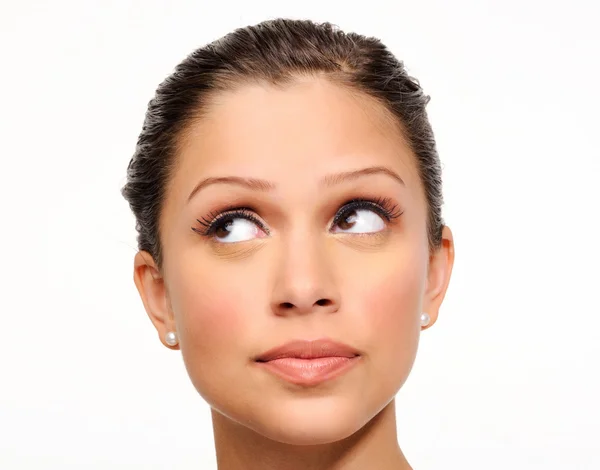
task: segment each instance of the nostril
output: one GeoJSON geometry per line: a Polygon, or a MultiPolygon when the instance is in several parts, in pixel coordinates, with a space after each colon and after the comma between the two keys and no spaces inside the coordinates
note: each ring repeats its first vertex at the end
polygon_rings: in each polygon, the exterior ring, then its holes
{"type": "MultiPolygon", "coordinates": [[[[280,302],[278,308],[279,312],[282,314],[285,312],[290,312],[296,309],[300,311],[309,311],[313,310],[308,306],[311,304],[301,305],[297,305],[291,302],[280,302]]],[[[313,309],[315,306],[324,307],[331,307],[336,303],[329,299],[323,298],[313,303],[312,305],[313,309]]]]}

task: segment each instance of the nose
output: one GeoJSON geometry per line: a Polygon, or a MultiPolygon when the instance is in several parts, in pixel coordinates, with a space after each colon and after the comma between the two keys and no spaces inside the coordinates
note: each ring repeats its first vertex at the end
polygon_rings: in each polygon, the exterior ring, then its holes
{"type": "Polygon", "coordinates": [[[326,248],[319,240],[310,240],[306,235],[302,240],[290,241],[281,249],[273,294],[272,309],[277,316],[303,315],[314,313],[333,313],[339,310],[340,304],[339,294],[334,277],[332,261],[327,255],[326,248]]]}

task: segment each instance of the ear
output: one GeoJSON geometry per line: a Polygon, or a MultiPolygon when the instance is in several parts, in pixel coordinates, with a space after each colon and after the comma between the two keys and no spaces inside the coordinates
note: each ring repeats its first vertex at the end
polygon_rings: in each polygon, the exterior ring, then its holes
{"type": "Polygon", "coordinates": [[[431,326],[437,321],[439,310],[446,293],[450,279],[454,262],[454,244],[452,232],[449,227],[445,226],[442,233],[442,242],[440,248],[430,255],[426,291],[423,305],[424,311],[430,315],[431,319],[429,324],[425,329],[431,326]]]}
{"type": "Polygon", "coordinates": [[[139,251],[134,258],[134,281],[146,311],[157,331],[161,342],[167,347],[171,349],[179,349],[179,345],[173,346],[169,346],[165,341],[165,334],[170,331],[175,331],[175,322],[170,308],[170,304],[164,280],[151,255],[145,251],[139,251]]]}

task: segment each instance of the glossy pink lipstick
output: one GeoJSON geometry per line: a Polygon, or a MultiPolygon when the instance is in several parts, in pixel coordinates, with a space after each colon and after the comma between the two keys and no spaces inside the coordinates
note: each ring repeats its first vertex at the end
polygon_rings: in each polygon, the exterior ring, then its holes
{"type": "Polygon", "coordinates": [[[360,356],[356,350],[346,345],[328,340],[309,341],[299,340],[291,342],[270,350],[262,354],[255,359],[257,365],[287,381],[297,385],[306,386],[314,386],[342,375],[356,364],[360,356]]]}

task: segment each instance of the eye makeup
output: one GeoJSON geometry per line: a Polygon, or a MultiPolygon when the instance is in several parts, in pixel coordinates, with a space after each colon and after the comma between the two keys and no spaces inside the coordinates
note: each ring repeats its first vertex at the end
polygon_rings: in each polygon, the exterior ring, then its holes
{"type": "Polygon", "coordinates": [[[348,201],[339,209],[334,218],[332,224],[334,226],[345,220],[353,212],[360,210],[371,210],[389,222],[403,214],[390,198],[376,198],[372,199],[360,198],[356,198],[348,201]]]}
{"type": "MultiPolygon", "coordinates": [[[[226,232],[227,227],[236,219],[244,219],[254,223],[257,227],[268,235],[271,233],[265,223],[257,217],[256,212],[252,207],[244,206],[231,206],[219,211],[214,211],[203,217],[197,220],[199,227],[192,227],[193,231],[206,238],[213,238],[220,233],[226,232]]],[[[353,213],[359,210],[368,210],[372,211],[381,217],[388,223],[401,216],[403,212],[391,198],[377,197],[373,198],[353,198],[348,200],[339,208],[334,217],[332,223],[332,227],[338,225],[349,217],[353,213]]]]}
{"type": "Polygon", "coordinates": [[[213,212],[209,214],[201,219],[197,219],[198,224],[203,228],[192,227],[193,231],[205,237],[213,237],[219,230],[224,229],[235,219],[243,219],[248,220],[255,224],[268,235],[270,232],[263,222],[256,217],[256,213],[251,207],[229,207],[219,212],[213,212]]]}

